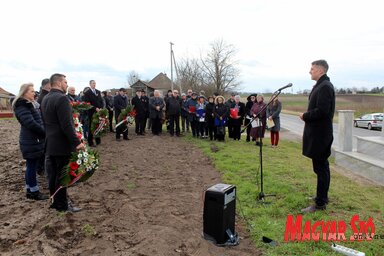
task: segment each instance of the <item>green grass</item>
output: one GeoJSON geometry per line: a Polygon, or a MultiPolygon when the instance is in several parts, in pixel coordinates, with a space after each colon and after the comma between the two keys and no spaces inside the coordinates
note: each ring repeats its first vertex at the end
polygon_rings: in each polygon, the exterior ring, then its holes
{"type": "MultiPolygon", "coordinates": [[[[282,140],[278,149],[272,149],[268,140],[264,140],[263,154],[264,188],[264,193],[275,193],[277,197],[266,197],[270,204],[263,204],[257,200],[260,188],[259,148],[252,143],[247,143],[243,140],[239,142],[230,140],[223,143],[194,139],[187,135],[186,140],[198,146],[211,160],[214,165],[223,175],[223,181],[237,186],[237,214],[243,217],[250,231],[251,236],[257,247],[263,250],[266,255],[340,255],[333,252],[330,248],[330,242],[284,242],[285,223],[288,214],[296,215],[300,214],[300,209],[304,208],[311,204],[307,197],[316,193],[316,177],[312,170],[311,160],[301,155],[301,144],[296,142],[282,140]],[[270,247],[261,242],[262,236],[266,236],[275,240],[280,244],[276,247],[270,247]],[[211,150],[212,143],[220,150],[215,153],[211,150]]],[[[352,232],[350,221],[353,215],[360,214],[360,220],[368,221],[369,216],[373,218],[377,235],[384,235],[383,211],[384,207],[383,200],[384,188],[361,185],[333,171],[330,190],[330,203],[326,211],[303,215],[303,225],[306,220],[310,220],[312,224],[319,220],[343,220],[347,225],[346,237],[348,241],[352,232]]],[[[377,239],[372,241],[354,242],[338,242],[339,244],[362,251],[369,255],[383,255],[384,239],[377,239]]],[[[333,159],[330,159],[333,167],[333,159]]]]}

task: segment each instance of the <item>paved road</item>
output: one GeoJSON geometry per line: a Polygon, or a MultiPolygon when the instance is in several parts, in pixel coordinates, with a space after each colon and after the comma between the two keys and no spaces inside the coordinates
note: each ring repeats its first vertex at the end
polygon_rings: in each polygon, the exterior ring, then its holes
{"type": "MultiPolygon", "coordinates": [[[[300,120],[298,116],[286,114],[282,114],[280,115],[281,123],[281,127],[290,130],[290,131],[299,135],[302,136],[304,127],[304,122],[300,120]]],[[[364,137],[371,136],[380,136],[382,131],[378,130],[370,130],[362,128],[356,128],[354,126],[352,130],[353,136],[358,136],[364,137]]],[[[334,131],[333,136],[334,134],[334,139],[332,147],[337,148],[338,144],[338,124],[334,123],[333,125],[334,131]]],[[[356,148],[356,141],[355,137],[353,137],[353,147],[356,148]]]]}

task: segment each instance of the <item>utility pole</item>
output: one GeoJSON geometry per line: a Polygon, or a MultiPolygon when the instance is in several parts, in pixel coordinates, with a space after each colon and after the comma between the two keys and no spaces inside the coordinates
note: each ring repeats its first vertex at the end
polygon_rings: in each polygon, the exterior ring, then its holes
{"type": "Polygon", "coordinates": [[[171,41],[170,44],[170,50],[171,66],[171,89],[173,92],[173,53],[172,46],[174,45],[171,41]]]}

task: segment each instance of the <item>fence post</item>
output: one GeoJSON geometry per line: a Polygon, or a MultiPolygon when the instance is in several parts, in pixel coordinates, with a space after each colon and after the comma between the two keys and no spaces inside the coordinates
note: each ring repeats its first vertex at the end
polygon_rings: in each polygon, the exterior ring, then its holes
{"type": "Polygon", "coordinates": [[[338,134],[339,142],[338,140],[339,149],[340,151],[345,152],[351,152],[353,147],[352,140],[352,133],[354,114],[355,110],[338,110],[338,134]]]}

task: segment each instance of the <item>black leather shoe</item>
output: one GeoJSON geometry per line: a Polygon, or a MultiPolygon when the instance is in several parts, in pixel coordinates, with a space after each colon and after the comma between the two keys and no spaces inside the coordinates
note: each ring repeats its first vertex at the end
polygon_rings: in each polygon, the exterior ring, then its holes
{"type": "Polygon", "coordinates": [[[68,207],[66,211],[69,212],[73,213],[81,211],[82,209],[78,207],[73,206],[70,204],[68,204],[68,207]]]}
{"type": "Polygon", "coordinates": [[[49,199],[49,196],[45,195],[41,193],[39,192],[41,191],[31,192],[27,191],[26,196],[28,199],[37,200],[45,200],[49,199]]]}
{"type": "Polygon", "coordinates": [[[326,205],[320,206],[316,205],[312,205],[308,207],[301,210],[302,213],[312,213],[316,211],[322,210],[326,210],[326,205]]]}

